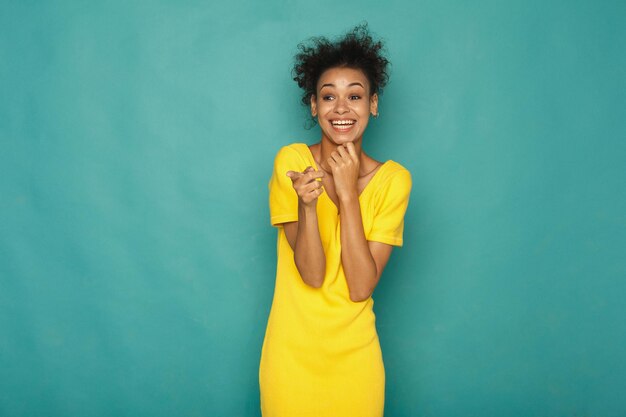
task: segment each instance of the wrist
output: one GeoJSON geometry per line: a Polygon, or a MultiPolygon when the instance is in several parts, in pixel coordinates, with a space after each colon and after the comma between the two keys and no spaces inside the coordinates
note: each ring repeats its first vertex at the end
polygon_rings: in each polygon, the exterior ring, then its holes
{"type": "Polygon", "coordinates": [[[316,214],[316,211],[317,199],[309,203],[304,203],[301,199],[299,202],[299,210],[301,213],[309,215],[310,214],[316,214]]]}
{"type": "Polygon", "coordinates": [[[342,204],[348,204],[353,202],[357,202],[359,198],[358,194],[356,190],[355,190],[351,192],[346,192],[339,194],[338,193],[338,198],[342,204]]]}

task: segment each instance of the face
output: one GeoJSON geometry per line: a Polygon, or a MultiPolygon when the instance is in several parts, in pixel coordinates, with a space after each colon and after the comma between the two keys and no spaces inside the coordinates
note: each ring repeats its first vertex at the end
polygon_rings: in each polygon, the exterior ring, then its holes
{"type": "Polygon", "coordinates": [[[368,79],[361,70],[342,67],[328,69],[322,74],[317,84],[316,95],[311,97],[311,110],[313,117],[317,116],[322,133],[322,140],[328,140],[337,145],[353,142],[360,142],[368,123],[370,114],[377,115],[378,98],[376,94],[370,95],[370,87],[368,79]]]}

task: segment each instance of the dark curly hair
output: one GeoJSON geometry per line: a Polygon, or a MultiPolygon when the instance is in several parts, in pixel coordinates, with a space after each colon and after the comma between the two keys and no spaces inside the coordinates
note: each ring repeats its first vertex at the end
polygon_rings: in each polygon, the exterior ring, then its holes
{"type": "Polygon", "coordinates": [[[304,90],[301,101],[305,105],[309,105],[311,96],[316,94],[317,83],[323,72],[329,69],[339,67],[345,67],[362,70],[368,79],[370,86],[370,94],[382,94],[382,90],[388,81],[388,67],[390,63],[383,53],[384,44],[381,40],[374,40],[369,33],[367,23],[363,23],[355,27],[341,38],[333,42],[324,37],[314,37],[298,45],[299,52],[295,56],[295,62],[292,73],[299,87],[304,90]]]}

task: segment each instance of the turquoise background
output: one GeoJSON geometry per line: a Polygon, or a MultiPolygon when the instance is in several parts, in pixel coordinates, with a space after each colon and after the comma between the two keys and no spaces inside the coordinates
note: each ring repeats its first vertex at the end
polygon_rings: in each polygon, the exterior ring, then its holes
{"type": "Polygon", "coordinates": [[[258,361],[274,284],[276,231],[268,224],[267,187],[274,155],[284,143],[318,141],[319,131],[304,129],[307,114],[289,72],[297,43],[313,35],[338,35],[365,19],[387,43],[393,74],[380,103],[381,117],[369,126],[364,147],[376,159],[396,159],[412,171],[414,186],[406,219],[405,246],[395,251],[375,295],[377,320],[387,371],[386,416],[573,416],[626,416],[626,253],[626,1],[613,1],[292,1],[240,2],[164,1],[140,2],[4,1],[0,9],[0,416],[259,416],[258,361]]]}

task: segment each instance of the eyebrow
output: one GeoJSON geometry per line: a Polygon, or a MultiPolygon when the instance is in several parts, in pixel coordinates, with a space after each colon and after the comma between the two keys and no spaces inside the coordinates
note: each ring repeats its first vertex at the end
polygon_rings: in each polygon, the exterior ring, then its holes
{"type": "MultiPolygon", "coordinates": [[[[347,86],[350,87],[356,85],[360,86],[363,88],[365,87],[359,82],[354,82],[352,83],[351,83],[347,86]]],[[[320,90],[325,87],[335,87],[335,85],[331,83],[329,83],[322,85],[320,88],[320,90]]]]}

